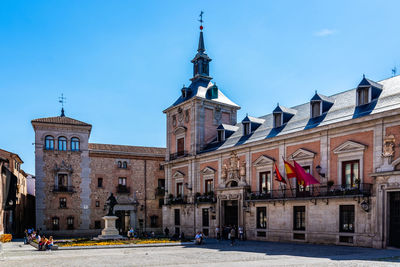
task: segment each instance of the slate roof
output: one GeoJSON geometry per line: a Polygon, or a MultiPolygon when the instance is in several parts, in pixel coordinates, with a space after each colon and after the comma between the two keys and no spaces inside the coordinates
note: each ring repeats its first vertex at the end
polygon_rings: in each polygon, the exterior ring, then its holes
{"type": "Polygon", "coordinates": [[[220,124],[217,129],[223,129],[229,131],[233,131],[233,132],[237,130],[238,129],[240,128],[237,126],[226,124],[220,124]]]}
{"type": "Polygon", "coordinates": [[[94,143],[90,143],[88,144],[89,148],[89,151],[103,153],[125,154],[135,154],[139,155],[158,156],[162,156],[164,157],[166,152],[166,148],[154,147],[136,146],[122,145],[102,144],[94,143]]]}
{"type": "Polygon", "coordinates": [[[85,126],[90,126],[91,128],[91,125],[87,123],[67,117],[63,116],[64,117],[58,116],[56,117],[51,117],[35,119],[30,122],[33,123],[39,123],[58,124],[68,125],[85,126]]]}
{"type": "Polygon", "coordinates": [[[380,81],[378,83],[367,80],[374,86],[378,86],[382,88],[382,92],[377,99],[366,105],[356,107],[356,88],[333,95],[327,98],[334,103],[327,113],[315,118],[310,118],[310,104],[309,102],[290,108],[297,113],[291,118],[287,124],[277,128],[273,128],[273,113],[259,117],[265,120],[262,125],[255,130],[252,134],[243,137],[242,122],[235,125],[240,128],[223,142],[217,144],[213,143],[208,145],[202,152],[213,151],[236,146],[270,138],[326,125],[332,124],[357,118],[386,111],[400,108],[400,75],[380,81]]]}
{"type": "Polygon", "coordinates": [[[229,99],[218,89],[218,94],[217,98],[211,98],[209,94],[207,94],[208,89],[210,89],[214,85],[210,80],[202,78],[198,78],[200,79],[195,79],[188,88],[189,88],[191,92],[190,93],[186,98],[183,98],[182,95],[174,102],[174,104],[166,109],[167,110],[172,107],[176,106],[194,97],[198,97],[200,98],[212,100],[220,103],[230,105],[235,107],[240,108],[240,107],[229,99]]]}

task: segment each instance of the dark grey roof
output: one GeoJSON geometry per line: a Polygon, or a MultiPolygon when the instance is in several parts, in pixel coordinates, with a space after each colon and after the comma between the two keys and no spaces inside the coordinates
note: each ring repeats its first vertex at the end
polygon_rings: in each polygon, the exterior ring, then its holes
{"type": "Polygon", "coordinates": [[[166,109],[168,109],[178,105],[194,97],[197,97],[212,100],[220,103],[225,104],[239,108],[241,108],[240,107],[229,99],[218,89],[218,94],[217,98],[211,98],[210,94],[207,94],[208,89],[210,89],[214,84],[208,79],[199,78],[194,80],[188,88],[190,89],[190,94],[185,98],[182,97],[182,95],[177,99],[173,105],[166,109]]]}
{"type": "Polygon", "coordinates": [[[242,121],[242,123],[245,122],[249,122],[253,123],[262,124],[264,121],[264,119],[254,117],[250,116],[247,115],[242,121]]]}
{"type": "Polygon", "coordinates": [[[273,113],[260,117],[264,121],[262,125],[255,130],[252,134],[243,137],[242,122],[235,125],[240,128],[223,142],[217,145],[213,145],[207,146],[203,152],[223,149],[266,139],[287,134],[330,124],[336,123],[386,111],[400,108],[400,75],[379,82],[379,83],[374,82],[375,85],[381,85],[382,91],[378,98],[366,105],[356,107],[356,88],[333,95],[329,97],[334,103],[329,111],[318,117],[314,118],[310,118],[310,103],[305,103],[291,108],[297,112],[285,125],[277,128],[273,128],[273,113]]]}
{"type": "Polygon", "coordinates": [[[220,124],[217,129],[220,130],[222,129],[228,131],[232,131],[234,132],[238,129],[240,128],[237,126],[226,124],[220,124]]]}
{"type": "Polygon", "coordinates": [[[327,96],[320,94],[316,92],[314,96],[312,97],[311,101],[315,100],[319,100],[333,103],[334,101],[333,99],[327,96]]]}
{"type": "Polygon", "coordinates": [[[291,114],[296,114],[297,111],[294,109],[288,108],[278,104],[276,108],[275,108],[273,112],[281,112],[291,114]]]}

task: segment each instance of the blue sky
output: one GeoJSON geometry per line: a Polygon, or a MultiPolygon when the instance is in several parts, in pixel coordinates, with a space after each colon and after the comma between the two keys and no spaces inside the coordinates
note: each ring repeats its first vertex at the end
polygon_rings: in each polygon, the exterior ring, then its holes
{"type": "Polygon", "coordinates": [[[315,91],[328,95],[356,87],[364,72],[369,79],[378,80],[389,78],[394,65],[400,71],[400,41],[398,12],[400,8],[400,1],[166,1],[62,1],[31,1],[3,0],[0,4],[0,109],[1,116],[0,148],[19,154],[25,162],[23,168],[30,173],[34,173],[34,134],[30,121],[35,118],[57,116],[60,112],[59,96],[63,93],[67,97],[66,116],[93,124],[90,142],[132,145],[165,146],[165,115],[161,112],[178,98],[183,84],[188,85],[192,70],[190,61],[196,52],[199,30],[198,16],[204,10],[204,30],[207,53],[212,59],[210,73],[222,91],[242,108],[238,115],[238,122],[246,115],[259,116],[271,113],[277,102],[288,107],[309,101],[315,91]]]}

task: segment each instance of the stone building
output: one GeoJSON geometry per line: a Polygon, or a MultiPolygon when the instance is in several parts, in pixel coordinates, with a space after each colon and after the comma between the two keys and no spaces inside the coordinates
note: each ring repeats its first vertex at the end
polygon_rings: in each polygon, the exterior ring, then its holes
{"type": "Polygon", "coordinates": [[[22,235],[27,227],[32,227],[34,223],[34,216],[31,215],[34,210],[34,197],[28,194],[27,185],[27,175],[21,168],[23,162],[19,155],[5,150],[0,149],[0,219],[0,233],[10,233],[16,236],[22,236],[22,235]]]}
{"type": "Polygon", "coordinates": [[[162,220],[161,207],[163,203],[164,187],[164,172],[161,166],[165,156],[165,148],[113,145],[88,143],[92,126],[88,124],[65,116],[63,109],[61,116],[31,120],[35,133],[36,216],[36,226],[46,232],[59,236],[64,235],[68,236],[97,235],[104,226],[102,218],[106,213],[105,208],[105,203],[111,192],[115,195],[118,203],[115,207],[116,214],[119,218],[117,222],[117,227],[123,235],[131,227],[141,231],[161,231],[162,220]]]}
{"type": "Polygon", "coordinates": [[[211,60],[205,52],[203,34],[201,30],[197,55],[193,59],[193,75],[190,86],[182,88],[180,96],[175,103],[165,110],[167,121],[167,144],[165,168],[166,184],[165,204],[163,208],[163,226],[177,233],[184,232],[187,237],[201,230],[207,235],[215,238],[215,229],[229,225],[243,228],[247,239],[260,240],[354,245],[381,248],[400,245],[400,75],[376,82],[364,77],[355,88],[330,96],[326,96],[316,92],[309,102],[290,108],[279,105],[270,113],[258,118],[247,116],[237,123],[236,112],[240,107],[226,97],[212,80],[209,73],[209,64],[211,60]],[[285,177],[283,158],[291,163],[293,159],[321,183],[305,187],[298,185],[295,178],[289,179],[286,185],[275,180],[274,164],[285,177]]]}

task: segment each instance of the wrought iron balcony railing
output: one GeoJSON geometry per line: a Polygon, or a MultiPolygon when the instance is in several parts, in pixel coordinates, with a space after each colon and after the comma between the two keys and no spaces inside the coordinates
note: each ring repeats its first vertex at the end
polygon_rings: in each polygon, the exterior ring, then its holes
{"type": "Polygon", "coordinates": [[[119,193],[125,194],[130,193],[130,188],[126,186],[122,185],[118,185],[116,188],[116,192],[119,193]]]}
{"type": "Polygon", "coordinates": [[[171,153],[169,158],[171,159],[169,160],[173,160],[179,158],[185,157],[191,155],[187,152],[189,151],[183,150],[185,151],[180,151],[175,153],[171,153]]]}
{"type": "Polygon", "coordinates": [[[198,203],[214,203],[216,202],[216,198],[214,194],[214,192],[208,192],[203,194],[197,193],[195,196],[195,201],[198,203]]]}
{"type": "Polygon", "coordinates": [[[54,192],[64,192],[73,193],[74,191],[74,190],[73,186],[67,186],[59,185],[55,185],[54,184],[52,192],[53,191],[54,192]]]}
{"type": "Polygon", "coordinates": [[[372,189],[372,184],[363,183],[358,185],[345,185],[327,186],[323,186],[313,185],[308,188],[304,188],[300,189],[299,188],[271,190],[267,191],[259,192],[249,192],[246,196],[246,200],[263,200],[274,199],[307,198],[329,197],[348,196],[355,196],[359,195],[366,196],[370,196],[372,189]]]}
{"type": "Polygon", "coordinates": [[[167,201],[166,205],[185,204],[189,203],[187,201],[187,196],[178,196],[176,197],[168,198],[167,201]]]}

